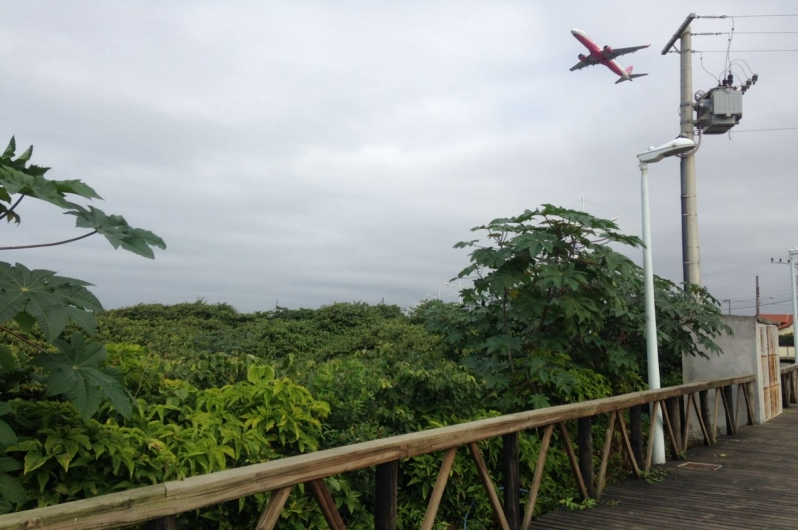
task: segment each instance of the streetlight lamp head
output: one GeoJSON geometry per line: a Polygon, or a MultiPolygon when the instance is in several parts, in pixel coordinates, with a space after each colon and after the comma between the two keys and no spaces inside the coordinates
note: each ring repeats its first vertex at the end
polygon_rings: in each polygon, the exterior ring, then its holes
{"type": "Polygon", "coordinates": [[[695,149],[696,145],[694,141],[687,138],[679,137],[659,147],[655,148],[651,147],[648,151],[636,154],[641,163],[654,163],[659,161],[666,157],[683,154],[695,149]]]}

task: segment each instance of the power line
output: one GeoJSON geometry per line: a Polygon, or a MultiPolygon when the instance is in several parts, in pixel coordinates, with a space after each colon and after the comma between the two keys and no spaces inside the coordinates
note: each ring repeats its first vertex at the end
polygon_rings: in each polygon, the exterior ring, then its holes
{"type": "MultiPolygon", "coordinates": [[[[765,306],[778,305],[786,303],[791,302],[791,299],[785,299],[785,300],[763,303],[759,303],[760,307],[765,306]]],[[[741,309],[745,309],[754,308],[757,306],[755,305],[747,305],[749,306],[744,306],[733,308],[738,310],[741,309]]]]}
{"type": "Polygon", "coordinates": [[[736,268],[723,270],[715,272],[711,272],[706,274],[701,275],[705,277],[709,277],[728,273],[751,268],[755,267],[763,263],[767,263],[767,260],[761,260],[751,264],[736,268]]]}
{"type": "Polygon", "coordinates": [[[733,32],[711,32],[691,33],[692,36],[715,36],[737,34],[798,34],[798,31],[737,31],[733,32]]]}
{"type": "Polygon", "coordinates": [[[798,127],[788,127],[784,128],[777,128],[755,129],[743,130],[739,131],[735,130],[729,133],[734,133],[761,132],[783,131],[792,130],[798,130],[798,127]]]}
{"type": "MultiPolygon", "coordinates": [[[[771,52],[798,52],[798,49],[754,49],[752,50],[734,50],[735,53],[748,53],[771,52]]],[[[692,50],[693,53],[721,53],[725,54],[728,52],[725,50],[692,50]]],[[[670,51],[667,53],[681,53],[674,51],[670,51]]]]}
{"type": "Polygon", "coordinates": [[[710,16],[704,17],[699,16],[695,18],[698,18],[750,18],[775,17],[798,17],[798,14],[758,14],[754,15],[725,15],[717,17],[708,17],[710,16]]]}

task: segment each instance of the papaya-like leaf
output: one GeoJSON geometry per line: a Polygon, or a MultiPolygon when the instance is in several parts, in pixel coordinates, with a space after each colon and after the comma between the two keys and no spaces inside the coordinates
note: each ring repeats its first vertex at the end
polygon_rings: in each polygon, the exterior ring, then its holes
{"type": "Polygon", "coordinates": [[[123,217],[118,215],[108,215],[93,206],[86,208],[76,204],[69,204],[73,208],[65,213],[76,216],[76,227],[90,228],[105,236],[115,249],[121,247],[136,254],[152,259],[155,255],[150,247],[166,248],[165,242],[159,237],[149,231],[131,227],[123,217]]]}
{"type": "MultiPolygon", "coordinates": [[[[0,344],[0,376],[9,373],[19,366],[19,364],[14,354],[6,347],[0,344]]],[[[10,411],[8,404],[4,402],[0,402],[0,417],[10,411]]]]}
{"type": "MultiPolygon", "coordinates": [[[[66,277],[56,276],[54,272],[45,270],[30,270],[20,264],[11,265],[0,261],[0,323],[16,318],[24,312],[33,317],[50,342],[54,341],[61,333],[70,320],[91,334],[96,326],[93,314],[104,311],[99,301],[86,287],[92,285],[83,281],[66,277]],[[77,312],[84,313],[80,317],[76,317],[77,312]]],[[[21,317],[23,324],[27,317],[21,317]]]]}
{"type": "Polygon", "coordinates": [[[10,159],[14,156],[16,149],[15,137],[12,136],[9,143],[0,159],[10,159]]]}
{"type": "Polygon", "coordinates": [[[22,331],[26,333],[30,333],[33,327],[36,323],[35,317],[26,311],[23,311],[15,316],[14,319],[17,323],[22,331]]]}
{"type": "Polygon", "coordinates": [[[40,174],[31,174],[0,161],[0,185],[4,187],[9,194],[21,194],[33,197],[45,201],[63,208],[68,208],[68,204],[63,193],[59,191],[58,186],[52,181],[45,178],[40,174]]]}
{"type": "Polygon", "coordinates": [[[23,164],[28,161],[31,157],[33,152],[33,146],[29,146],[29,148],[18,157],[15,161],[18,164],[22,163],[23,164]]]}
{"type": "MultiPolygon", "coordinates": [[[[77,195],[89,199],[102,199],[93,188],[79,180],[65,180],[61,181],[52,181],[60,193],[77,195]]],[[[43,169],[46,171],[47,168],[36,168],[39,169],[43,169]]],[[[31,166],[30,170],[36,167],[35,166],[31,166]]]]}
{"type": "Polygon", "coordinates": [[[126,417],[130,417],[132,413],[132,404],[131,399],[125,388],[121,372],[114,368],[100,367],[108,355],[104,345],[94,342],[86,343],[82,335],[74,332],[68,342],[59,339],[54,341],[61,354],[42,354],[32,360],[32,364],[43,367],[49,372],[47,382],[47,392],[48,396],[65,395],[85,420],[91,418],[98,409],[103,399],[107,399],[119,413],[126,417]]]}
{"type": "Polygon", "coordinates": [[[15,141],[13,137],[0,160],[0,184],[4,189],[5,195],[22,194],[37,198],[64,208],[69,208],[69,204],[66,200],[66,194],[77,195],[88,199],[101,198],[91,187],[78,180],[71,180],[57,181],[44,178],[44,175],[50,168],[27,164],[33,153],[32,146],[14,160],[16,146],[15,141]]]}

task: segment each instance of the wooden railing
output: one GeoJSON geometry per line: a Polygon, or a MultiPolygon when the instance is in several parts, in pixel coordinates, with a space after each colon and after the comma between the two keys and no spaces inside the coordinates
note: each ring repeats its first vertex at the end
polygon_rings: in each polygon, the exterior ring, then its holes
{"type": "Polygon", "coordinates": [[[782,402],[783,408],[789,408],[790,403],[798,403],[798,364],[793,363],[787,365],[781,366],[780,370],[781,376],[781,380],[782,402]]]}
{"type": "MultiPolygon", "coordinates": [[[[753,413],[752,385],[755,375],[689,384],[519,413],[377,440],[291,457],[58,505],[0,516],[0,530],[21,529],[75,530],[112,528],[149,521],[147,529],[168,529],[174,527],[177,514],[264,492],[273,492],[255,528],[259,530],[273,528],[294,485],[305,483],[312,494],[332,530],[345,528],[323,478],[376,466],[376,488],[375,527],[379,530],[395,529],[399,460],[440,451],[445,453],[421,528],[432,528],[456,452],[461,447],[468,447],[488,496],[498,525],[505,530],[526,529],[530,527],[554,428],[558,431],[583,498],[600,498],[605,485],[607,467],[615,430],[619,430],[633,472],[638,478],[652,466],[652,437],[649,432],[647,451],[643,454],[641,407],[650,403],[652,418],[662,415],[673,458],[679,459],[688,444],[691,414],[695,414],[704,444],[711,445],[716,441],[720,402],[723,406],[727,434],[735,434],[742,396],[745,403],[748,423],[752,425],[753,413]],[[544,431],[525,511],[521,513],[518,433],[535,427],[544,431]],[[482,457],[477,442],[503,436],[503,505],[482,457]],[[595,487],[594,478],[591,418],[600,414],[610,415],[595,487]],[[565,421],[578,421],[577,451],[575,452],[565,421]],[[710,415],[709,394],[714,389],[714,413],[710,415]],[[738,388],[736,407],[732,402],[733,385],[738,388]],[[628,409],[629,430],[624,412],[628,409]]],[[[781,371],[794,378],[794,368],[781,371]]]]}

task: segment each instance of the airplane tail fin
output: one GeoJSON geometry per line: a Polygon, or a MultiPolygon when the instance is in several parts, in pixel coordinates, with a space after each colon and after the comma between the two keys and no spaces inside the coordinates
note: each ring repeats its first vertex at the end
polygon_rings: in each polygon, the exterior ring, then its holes
{"type": "Polygon", "coordinates": [[[629,65],[625,70],[627,74],[632,74],[633,70],[633,66],[629,65]]]}
{"type": "MultiPolygon", "coordinates": [[[[628,78],[631,82],[632,79],[642,77],[648,75],[647,73],[643,73],[641,74],[628,74],[628,78]]],[[[623,77],[621,77],[614,83],[617,84],[627,80],[627,78],[623,77]]],[[[630,66],[630,69],[627,69],[627,73],[631,68],[630,66]]]]}

